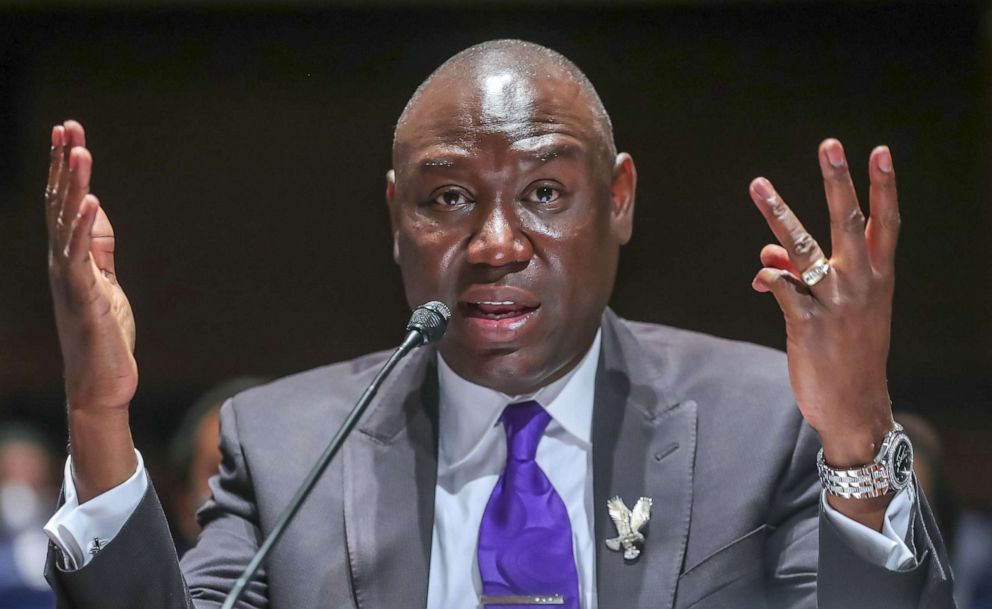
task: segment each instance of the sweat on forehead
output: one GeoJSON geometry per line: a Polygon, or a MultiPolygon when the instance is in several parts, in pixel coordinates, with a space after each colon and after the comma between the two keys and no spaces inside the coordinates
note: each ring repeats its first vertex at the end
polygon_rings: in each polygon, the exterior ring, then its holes
{"type": "Polygon", "coordinates": [[[592,83],[576,65],[558,52],[536,44],[519,40],[492,40],[470,47],[449,58],[421,83],[406,105],[396,125],[393,143],[394,158],[399,144],[410,135],[408,129],[421,129],[423,124],[411,125],[410,121],[422,114],[420,105],[426,98],[434,111],[438,91],[444,92],[446,98],[457,97],[477,101],[475,113],[462,119],[449,115],[444,118],[470,124],[498,123],[519,116],[518,109],[532,109],[534,88],[546,90],[549,81],[561,85],[555,89],[566,92],[566,99],[558,99],[553,111],[581,115],[600,141],[598,147],[612,158],[616,154],[611,121],[592,83]],[[537,86],[517,86],[523,81],[537,86]]]}

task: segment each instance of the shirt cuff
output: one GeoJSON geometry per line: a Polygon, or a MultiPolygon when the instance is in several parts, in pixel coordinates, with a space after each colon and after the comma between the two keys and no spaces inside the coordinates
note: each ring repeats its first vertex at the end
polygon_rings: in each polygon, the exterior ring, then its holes
{"type": "Polygon", "coordinates": [[[842,514],[829,505],[825,490],[821,494],[821,505],[825,516],[854,551],[867,561],[892,571],[906,570],[915,567],[917,563],[914,553],[908,545],[911,522],[915,501],[913,486],[909,485],[896,494],[886,509],[881,533],[872,529],[842,514]]]}
{"type": "Polygon", "coordinates": [[[69,570],[76,570],[86,566],[100,549],[113,540],[136,509],[148,488],[148,480],[140,452],[135,450],[137,465],[135,473],[126,481],[80,505],[72,476],[71,455],[66,461],[63,486],[64,503],[49,520],[44,527],[45,532],[53,543],[61,550],[64,567],[69,570]]]}

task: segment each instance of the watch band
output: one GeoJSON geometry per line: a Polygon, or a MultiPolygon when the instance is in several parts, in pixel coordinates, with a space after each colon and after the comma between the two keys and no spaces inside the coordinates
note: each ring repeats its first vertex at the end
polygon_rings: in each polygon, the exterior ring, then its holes
{"type": "Polygon", "coordinates": [[[824,460],[822,447],[818,453],[817,462],[819,476],[824,489],[831,495],[847,498],[863,499],[879,497],[884,495],[890,490],[889,478],[884,464],[876,463],[852,469],[835,469],[828,466],[824,460]]]}
{"type": "Polygon", "coordinates": [[[903,488],[905,483],[900,484],[893,476],[891,449],[896,442],[905,438],[902,426],[896,423],[895,428],[887,433],[884,437],[877,455],[872,463],[854,468],[836,469],[829,466],[825,461],[822,447],[817,454],[817,467],[822,486],[829,494],[843,498],[866,499],[880,497],[903,488]]]}

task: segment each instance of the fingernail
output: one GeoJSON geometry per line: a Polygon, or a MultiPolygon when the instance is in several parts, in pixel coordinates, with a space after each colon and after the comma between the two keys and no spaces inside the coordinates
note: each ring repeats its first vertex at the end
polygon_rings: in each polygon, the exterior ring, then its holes
{"type": "Polygon", "coordinates": [[[892,160],[890,151],[887,147],[883,147],[878,159],[878,166],[879,170],[885,173],[891,173],[892,169],[892,160]]]}
{"type": "Polygon", "coordinates": [[[768,180],[764,178],[759,178],[754,181],[753,187],[756,193],[760,198],[766,201],[774,200],[775,194],[774,189],[768,180]]]}
{"type": "Polygon", "coordinates": [[[826,155],[830,164],[836,168],[842,168],[845,164],[845,159],[843,149],[839,142],[832,142],[826,146],[826,155]]]}

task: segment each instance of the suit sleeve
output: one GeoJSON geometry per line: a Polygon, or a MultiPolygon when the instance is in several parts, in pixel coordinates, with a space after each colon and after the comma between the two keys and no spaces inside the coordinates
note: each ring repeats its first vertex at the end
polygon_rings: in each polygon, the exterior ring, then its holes
{"type": "Polygon", "coordinates": [[[953,582],[946,550],[932,512],[918,484],[915,489],[916,499],[910,525],[909,540],[916,559],[916,565],[904,570],[890,570],[860,558],[852,550],[833,524],[820,514],[820,579],[819,602],[822,609],[847,608],[861,605],[878,607],[882,609],[895,608],[943,609],[956,607],[952,595],[953,582]]]}
{"type": "MultiPolygon", "coordinates": [[[[203,529],[195,547],[184,556],[181,568],[161,504],[151,483],[134,512],[114,539],[98,552],[86,566],[72,572],[59,565],[58,551],[50,545],[46,576],[57,596],[59,609],[202,609],[212,609],[221,605],[226,594],[256,551],[260,536],[251,481],[238,440],[237,419],[230,400],[221,409],[221,442],[222,462],[218,473],[210,481],[212,496],[197,515],[203,529]]],[[[250,583],[238,607],[260,609],[268,606],[265,573],[261,570],[250,583]]]]}
{"type": "Polygon", "coordinates": [[[916,488],[907,543],[914,554],[914,567],[894,571],[865,558],[821,510],[821,491],[814,464],[820,440],[808,425],[800,423],[794,452],[772,503],[770,522],[775,528],[766,541],[766,565],[770,606],[775,607],[806,607],[824,609],[848,609],[862,607],[877,609],[942,609],[954,607],[951,576],[945,549],[931,511],[920,489],[916,488]]]}
{"type": "Polygon", "coordinates": [[[153,487],[150,483],[143,497],[116,537],[102,549],[82,568],[75,570],[64,569],[60,551],[50,542],[45,575],[56,595],[58,609],[122,609],[136,607],[152,609],[184,609],[191,607],[166,519],[153,487]]]}
{"type": "Polygon", "coordinates": [[[818,551],[818,508],[820,496],[820,486],[815,473],[815,458],[819,445],[815,432],[802,422],[796,411],[796,426],[797,440],[776,488],[775,495],[770,502],[768,521],[771,531],[766,539],[765,550],[765,569],[770,606],[778,608],[817,609],[818,575],[817,571],[818,551]]]}

